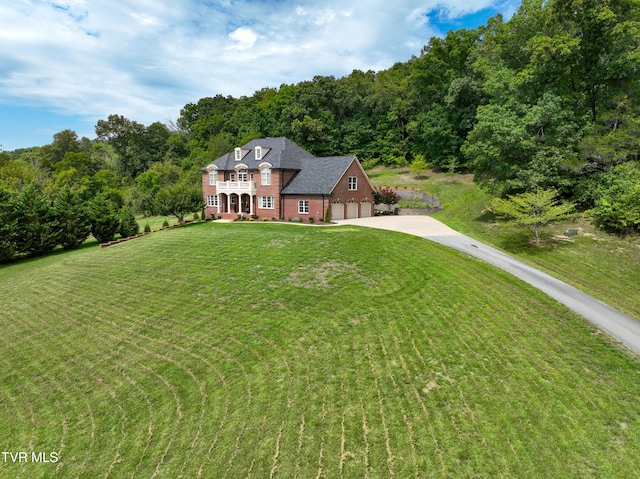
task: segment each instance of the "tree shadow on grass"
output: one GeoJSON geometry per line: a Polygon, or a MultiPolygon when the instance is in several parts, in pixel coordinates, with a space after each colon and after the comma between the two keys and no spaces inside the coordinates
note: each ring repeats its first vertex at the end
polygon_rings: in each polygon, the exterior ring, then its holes
{"type": "Polygon", "coordinates": [[[552,235],[548,233],[541,232],[539,244],[536,244],[534,235],[530,231],[523,229],[523,230],[511,232],[504,234],[496,240],[496,245],[500,248],[509,253],[516,255],[520,254],[528,256],[535,256],[543,254],[554,248],[561,247],[570,247],[570,244],[560,241],[552,235]]]}
{"type": "Polygon", "coordinates": [[[481,215],[475,218],[476,221],[487,224],[491,224],[496,222],[496,218],[493,212],[489,211],[490,210],[485,210],[481,215]]]}
{"type": "Polygon", "coordinates": [[[510,253],[516,254],[523,253],[531,253],[540,248],[530,242],[532,237],[531,232],[524,230],[520,231],[501,235],[499,239],[496,242],[498,247],[510,253]]]}

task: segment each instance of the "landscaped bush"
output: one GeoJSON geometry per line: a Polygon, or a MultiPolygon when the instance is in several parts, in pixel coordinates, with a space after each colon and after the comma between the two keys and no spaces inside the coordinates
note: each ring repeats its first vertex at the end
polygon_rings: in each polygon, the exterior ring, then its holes
{"type": "Polygon", "coordinates": [[[125,207],[121,209],[120,214],[120,227],[119,232],[120,236],[124,238],[128,237],[133,236],[139,233],[139,226],[131,210],[125,207]]]}
{"type": "Polygon", "coordinates": [[[374,193],[374,202],[377,204],[383,204],[388,205],[389,209],[393,205],[397,204],[400,200],[400,196],[393,191],[392,189],[388,188],[381,188],[380,190],[374,193]]]}
{"type": "Polygon", "coordinates": [[[328,206],[325,212],[324,222],[328,223],[331,222],[331,206],[328,206]]]}

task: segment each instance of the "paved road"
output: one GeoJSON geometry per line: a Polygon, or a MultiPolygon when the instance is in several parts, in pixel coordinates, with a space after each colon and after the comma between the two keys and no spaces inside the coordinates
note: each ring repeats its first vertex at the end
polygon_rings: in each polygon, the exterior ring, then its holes
{"type": "Polygon", "coordinates": [[[460,251],[482,260],[508,272],[539,289],[584,317],[635,352],[640,354],[640,322],[600,301],[565,283],[502,252],[476,240],[459,233],[429,216],[381,216],[377,217],[345,220],[339,221],[340,224],[350,224],[402,232],[423,237],[460,251]]]}

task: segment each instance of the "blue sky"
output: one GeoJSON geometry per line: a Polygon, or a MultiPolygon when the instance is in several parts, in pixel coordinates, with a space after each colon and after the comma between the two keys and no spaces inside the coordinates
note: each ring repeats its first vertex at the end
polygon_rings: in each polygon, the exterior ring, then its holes
{"type": "Polygon", "coordinates": [[[93,140],[96,121],[117,113],[144,124],[175,121],[183,105],[213,95],[249,96],[261,88],[292,84],[320,75],[345,76],[355,69],[379,71],[418,54],[432,36],[442,36],[450,29],[475,28],[499,11],[508,19],[520,3],[516,0],[323,0],[0,0],[0,146],[5,151],[51,143],[55,133],[69,128],[93,140]]]}

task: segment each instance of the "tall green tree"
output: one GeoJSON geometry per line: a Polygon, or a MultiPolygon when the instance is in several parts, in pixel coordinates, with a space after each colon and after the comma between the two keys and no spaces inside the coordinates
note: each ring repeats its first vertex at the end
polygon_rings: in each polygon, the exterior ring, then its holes
{"type": "Polygon", "coordinates": [[[91,227],[89,215],[86,204],[82,199],[77,191],[68,186],[64,186],[58,193],[54,202],[53,209],[59,225],[59,243],[66,249],[74,249],[80,246],[88,237],[91,231],[91,227]]]}
{"type": "MultiPolygon", "coordinates": [[[[552,11],[559,28],[557,34],[549,40],[554,44],[560,43],[563,50],[567,52],[563,57],[554,59],[556,64],[565,64],[563,75],[567,76],[578,101],[582,102],[594,122],[598,119],[602,107],[609,95],[616,95],[625,83],[637,77],[637,64],[640,57],[640,13],[637,3],[632,0],[553,0],[548,6],[552,11]]],[[[557,48],[539,52],[540,61],[551,62],[550,56],[557,52],[557,48]]]]}
{"type": "Polygon", "coordinates": [[[165,186],[158,191],[156,195],[156,203],[158,212],[162,215],[171,215],[176,217],[180,223],[184,223],[184,218],[187,214],[200,211],[203,207],[203,202],[202,189],[200,185],[186,179],[174,184],[165,186]]]}
{"type": "Polygon", "coordinates": [[[120,218],[116,208],[113,203],[106,198],[103,194],[97,194],[88,204],[88,209],[90,217],[91,229],[91,233],[99,243],[105,243],[113,240],[120,227],[120,218]]]}
{"type": "Polygon", "coordinates": [[[145,126],[135,121],[130,120],[122,115],[109,115],[108,120],[98,120],[95,128],[96,134],[99,140],[109,143],[114,149],[118,155],[118,171],[120,175],[126,178],[134,178],[148,168],[153,160],[149,154],[149,149],[147,146],[146,130],[145,126]]]}
{"type": "Polygon", "coordinates": [[[81,151],[81,146],[76,132],[68,129],[54,134],[54,139],[52,143],[41,148],[40,162],[40,166],[46,170],[53,169],[58,163],[62,162],[67,154],[72,153],[77,153],[81,151]]]}
{"type": "Polygon", "coordinates": [[[8,190],[0,186],[0,263],[5,263],[11,261],[15,254],[17,245],[16,244],[15,230],[17,221],[16,213],[12,195],[8,190]]]}
{"type": "Polygon", "coordinates": [[[236,102],[236,99],[230,96],[217,95],[214,97],[206,97],[199,100],[197,104],[191,103],[185,105],[181,111],[178,121],[178,126],[185,131],[187,131],[193,140],[197,142],[202,147],[206,145],[210,138],[215,136],[224,131],[225,125],[232,116],[236,102]]]}
{"type": "Polygon", "coordinates": [[[134,210],[140,213],[151,216],[157,213],[155,196],[162,187],[176,183],[180,179],[181,171],[179,167],[169,162],[157,162],[152,164],[150,168],[136,178],[136,185],[132,193],[133,198],[134,210]]]}
{"type": "Polygon", "coordinates": [[[595,207],[590,211],[596,225],[608,232],[624,235],[640,233],[640,163],[636,161],[630,161],[616,166],[603,175],[597,189],[595,207]]]}
{"type": "Polygon", "coordinates": [[[17,220],[15,227],[15,235],[18,252],[34,256],[39,256],[49,253],[59,244],[60,236],[59,223],[52,205],[48,198],[33,185],[28,185],[17,197],[15,203],[15,212],[17,220]]]}

